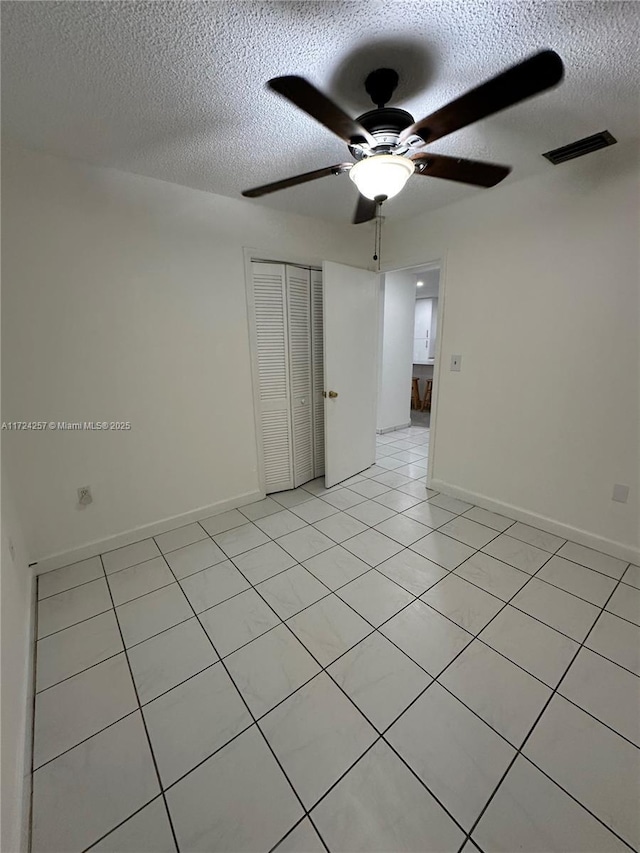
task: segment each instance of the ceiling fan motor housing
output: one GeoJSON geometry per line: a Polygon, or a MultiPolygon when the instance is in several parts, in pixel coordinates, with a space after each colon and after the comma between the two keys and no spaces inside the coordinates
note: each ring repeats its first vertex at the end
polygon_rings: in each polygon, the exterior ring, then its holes
{"type": "MultiPolygon", "coordinates": [[[[413,117],[405,110],[389,107],[382,107],[365,113],[356,120],[376,139],[377,145],[372,149],[374,153],[388,153],[394,150],[398,144],[401,132],[414,123],[413,117]]],[[[348,146],[355,159],[361,159],[371,153],[358,146],[348,146]]]]}

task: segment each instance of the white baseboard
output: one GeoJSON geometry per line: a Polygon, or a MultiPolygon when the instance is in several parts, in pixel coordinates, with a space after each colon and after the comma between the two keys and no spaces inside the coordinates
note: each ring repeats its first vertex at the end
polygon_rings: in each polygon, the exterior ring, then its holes
{"type": "Polygon", "coordinates": [[[376,432],[378,434],[384,434],[395,431],[407,428],[411,426],[411,420],[407,423],[381,429],[377,429],[376,432]]]}
{"type": "Polygon", "coordinates": [[[429,484],[429,488],[440,491],[483,508],[506,516],[593,549],[625,561],[640,563],[640,549],[589,532],[507,503],[449,484],[437,479],[432,479],[429,484]]]}
{"type": "Polygon", "coordinates": [[[254,490],[189,512],[136,528],[62,552],[44,557],[35,563],[35,572],[39,575],[133,543],[171,530],[238,507],[261,500],[266,496],[258,490],[254,490]]]}

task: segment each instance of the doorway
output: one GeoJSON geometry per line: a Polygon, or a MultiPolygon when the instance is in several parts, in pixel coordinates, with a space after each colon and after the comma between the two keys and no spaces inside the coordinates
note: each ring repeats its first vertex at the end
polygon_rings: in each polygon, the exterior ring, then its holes
{"type": "MultiPolygon", "coordinates": [[[[439,331],[442,315],[442,301],[441,262],[435,261],[419,266],[385,272],[381,287],[381,355],[380,353],[377,433],[384,434],[411,429],[417,439],[420,435],[427,447],[433,448],[433,429],[435,422],[436,392],[439,357],[439,331]]],[[[411,473],[426,478],[431,465],[431,451],[426,459],[410,461],[417,467],[411,473]]]]}
{"type": "Polygon", "coordinates": [[[410,414],[412,426],[430,428],[437,334],[437,321],[439,294],[440,268],[434,267],[412,273],[415,279],[415,302],[412,383],[410,398],[410,414]]]}

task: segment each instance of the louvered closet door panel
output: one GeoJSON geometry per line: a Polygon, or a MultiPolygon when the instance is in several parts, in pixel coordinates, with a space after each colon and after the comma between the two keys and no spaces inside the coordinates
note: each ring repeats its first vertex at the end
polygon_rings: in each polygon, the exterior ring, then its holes
{"type": "Polygon", "coordinates": [[[287,265],[286,270],[289,331],[289,359],[293,453],[294,487],[313,479],[312,383],[311,376],[311,319],[310,270],[287,265]]]}
{"type": "Polygon", "coordinates": [[[322,271],[311,269],[311,315],[312,361],[313,428],[314,448],[314,477],[324,476],[324,399],[322,395],[324,388],[323,363],[323,310],[322,271]]]}
{"type": "Polygon", "coordinates": [[[287,310],[285,265],[252,263],[259,386],[260,409],[266,493],[293,488],[293,463],[289,384],[289,359],[287,333],[287,310]]]}

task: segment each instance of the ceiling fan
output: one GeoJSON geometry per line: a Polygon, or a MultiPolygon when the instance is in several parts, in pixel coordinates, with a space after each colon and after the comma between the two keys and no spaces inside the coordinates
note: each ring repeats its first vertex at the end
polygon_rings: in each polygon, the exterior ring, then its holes
{"type": "Polygon", "coordinates": [[[553,50],[544,50],[501,73],[417,122],[404,110],[387,106],[398,83],[398,75],[394,70],[385,68],[374,71],[366,77],[365,88],[376,107],[354,120],[304,78],[297,76],[276,77],[268,81],[268,87],[294,104],[346,142],[356,163],[344,162],[243,191],[242,196],[253,198],[327,176],[348,172],[360,193],[353,221],[356,225],[375,218],[379,204],[400,192],[412,174],[442,178],[482,187],[492,187],[505,178],[511,170],[508,166],[441,155],[425,151],[425,145],[548,89],[560,82],[563,76],[563,62],[553,50]]]}

